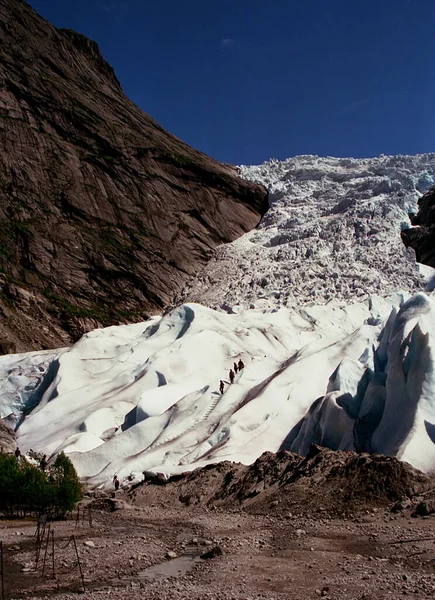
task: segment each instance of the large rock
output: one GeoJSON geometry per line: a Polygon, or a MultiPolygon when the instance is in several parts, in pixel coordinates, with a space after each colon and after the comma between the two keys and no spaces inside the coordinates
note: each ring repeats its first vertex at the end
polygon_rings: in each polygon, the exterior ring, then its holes
{"type": "Polygon", "coordinates": [[[103,60],[96,43],[71,30],[58,30],[39,16],[23,0],[3,0],[0,7],[0,236],[0,337],[17,342],[18,350],[67,344],[98,325],[140,320],[167,305],[184,283],[207,261],[216,245],[233,240],[256,225],[268,206],[265,188],[239,179],[235,168],[216,162],[165,131],[126,97],[111,67],[103,60]]]}
{"type": "Polygon", "coordinates": [[[435,268],[435,188],[433,188],[421,197],[418,202],[418,214],[410,214],[410,220],[413,227],[402,231],[401,236],[406,247],[412,247],[415,251],[417,261],[421,263],[435,268]]]}

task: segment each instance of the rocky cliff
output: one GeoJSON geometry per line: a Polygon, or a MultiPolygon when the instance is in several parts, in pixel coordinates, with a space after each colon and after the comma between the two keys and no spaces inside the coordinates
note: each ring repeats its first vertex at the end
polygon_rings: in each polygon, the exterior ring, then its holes
{"type": "Polygon", "coordinates": [[[103,60],[96,43],[71,30],[58,30],[39,16],[22,0],[2,0],[0,7],[0,309],[0,338],[17,343],[17,350],[65,345],[95,326],[143,319],[164,307],[187,280],[205,263],[216,245],[233,240],[256,225],[267,207],[267,193],[263,187],[241,180],[234,169],[197,152],[160,127],[125,96],[112,68],[103,60]]]}

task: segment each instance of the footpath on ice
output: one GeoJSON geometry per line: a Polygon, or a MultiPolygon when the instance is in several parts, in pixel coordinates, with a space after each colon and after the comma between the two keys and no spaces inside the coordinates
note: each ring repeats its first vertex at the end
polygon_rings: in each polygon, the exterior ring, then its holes
{"type": "Polygon", "coordinates": [[[435,467],[435,381],[433,349],[435,345],[435,300],[421,292],[407,300],[401,293],[386,300],[375,296],[368,301],[343,307],[333,302],[324,306],[270,311],[247,310],[231,316],[196,304],[185,304],[165,316],[152,318],[145,323],[99,329],[87,334],[71,348],[0,357],[0,415],[14,425],[22,453],[32,449],[52,456],[63,450],[72,458],[80,476],[93,486],[108,486],[116,472],[122,481],[136,481],[151,473],[165,477],[210,463],[229,460],[250,464],[265,451],[283,448],[304,454],[312,441],[336,449],[355,449],[394,455],[427,472],[435,467]],[[241,358],[246,365],[230,386],[227,372],[241,358]],[[224,394],[219,393],[219,380],[225,380],[224,394]]]}

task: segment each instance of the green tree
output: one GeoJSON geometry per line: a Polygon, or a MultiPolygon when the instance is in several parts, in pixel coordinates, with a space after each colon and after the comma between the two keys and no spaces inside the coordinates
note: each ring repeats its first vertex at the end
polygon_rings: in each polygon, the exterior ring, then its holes
{"type": "Polygon", "coordinates": [[[55,508],[59,516],[63,516],[68,512],[72,511],[75,505],[82,496],[82,487],[74,467],[70,459],[62,452],[56,456],[57,457],[50,471],[50,478],[54,487],[53,491],[55,508]]]}
{"type": "Polygon", "coordinates": [[[20,463],[18,481],[18,489],[17,493],[18,499],[18,504],[25,513],[34,513],[41,514],[51,512],[55,500],[52,487],[46,475],[38,468],[23,459],[20,463]]]}
{"type": "Polygon", "coordinates": [[[62,517],[73,508],[82,495],[82,488],[76,472],[72,463],[62,451],[56,458],[48,475],[22,457],[18,462],[14,455],[0,454],[0,511],[8,513],[12,515],[18,512],[40,514],[45,513],[53,517],[62,517]]]}
{"type": "Polygon", "coordinates": [[[19,465],[14,455],[0,453],[0,511],[6,511],[12,514],[17,503],[17,497],[19,490],[19,465]]]}

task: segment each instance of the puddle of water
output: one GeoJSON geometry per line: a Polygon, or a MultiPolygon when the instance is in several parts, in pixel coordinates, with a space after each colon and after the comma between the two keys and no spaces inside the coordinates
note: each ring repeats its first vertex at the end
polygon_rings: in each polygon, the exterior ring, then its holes
{"type": "Polygon", "coordinates": [[[175,559],[169,560],[159,564],[153,565],[138,573],[138,577],[153,580],[162,580],[171,577],[177,577],[183,575],[193,568],[196,563],[201,560],[198,556],[180,556],[175,559]]]}

